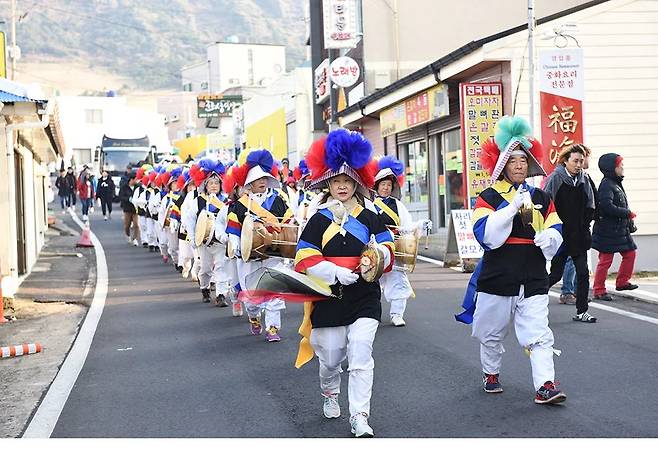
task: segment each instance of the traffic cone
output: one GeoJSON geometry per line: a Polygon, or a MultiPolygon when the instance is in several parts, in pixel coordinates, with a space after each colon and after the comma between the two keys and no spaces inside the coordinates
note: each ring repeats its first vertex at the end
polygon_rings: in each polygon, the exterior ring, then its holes
{"type": "Polygon", "coordinates": [[[83,230],[79,241],[77,242],[76,247],[92,247],[94,246],[91,240],[90,235],[90,231],[89,226],[87,223],[83,229],[83,230]]]}
{"type": "Polygon", "coordinates": [[[4,346],[0,347],[0,358],[6,358],[38,353],[42,351],[42,347],[41,344],[29,343],[31,344],[25,344],[14,346],[4,346]]]}

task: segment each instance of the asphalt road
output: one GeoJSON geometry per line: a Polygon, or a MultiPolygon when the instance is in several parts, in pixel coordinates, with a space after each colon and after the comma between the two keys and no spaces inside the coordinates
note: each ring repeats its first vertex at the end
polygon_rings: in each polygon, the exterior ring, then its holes
{"type": "MultiPolygon", "coordinates": [[[[343,415],[337,420],[324,420],[315,359],[300,370],[294,368],[302,310],[301,304],[290,304],[283,316],[282,342],[273,344],[249,334],[246,316],[234,319],[229,308],[222,309],[202,303],[198,287],[146,249],[129,246],[121,234],[120,212],[115,211],[115,219],[104,223],[98,214],[92,216],[92,229],[102,241],[108,261],[110,291],[88,358],[55,428],[52,437],[349,437],[346,372],[340,398],[343,415]]],[[[375,375],[370,422],[379,437],[658,437],[658,393],[654,390],[658,379],[658,325],[594,309],[600,321],[594,325],[572,322],[573,307],[561,305],[551,298],[551,326],[563,356],[555,358],[557,377],[569,398],[561,408],[534,405],[529,361],[511,333],[507,339],[501,379],[505,392],[493,396],[482,391],[477,341],[470,337],[470,327],[454,321],[469,276],[429,264],[420,264],[411,278],[417,294],[406,311],[407,328],[394,328],[383,322],[374,343],[375,375]]],[[[656,316],[657,307],[630,301],[618,301],[614,306],[656,316]]]]}

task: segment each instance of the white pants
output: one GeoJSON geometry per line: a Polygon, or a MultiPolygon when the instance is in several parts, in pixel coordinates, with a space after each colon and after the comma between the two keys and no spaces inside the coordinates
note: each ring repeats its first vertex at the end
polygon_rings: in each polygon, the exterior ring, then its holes
{"type": "Polygon", "coordinates": [[[227,259],[225,254],[226,250],[225,245],[216,243],[210,246],[200,246],[198,249],[200,257],[200,269],[198,275],[201,289],[209,289],[211,280],[215,282],[215,290],[217,295],[221,294],[226,295],[229,289],[229,280],[225,270],[225,266],[227,259]]]}
{"type": "MultiPolygon", "coordinates": [[[[284,300],[279,298],[275,298],[266,301],[259,304],[255,304],[248,301],[243,302],[249,318],[253,319],[257,317],[264,311],[265,330],[272,326],[281,329],[281,310],[285,310],[286,306],[284,300]]],[[[237,259],[237,273],[242,289],[246,289],[246,276],[263,266],[270,267],[276,266],[281,263],[279,260],[270,258],[262,261],[255,261],[245,262],[241,259],[237,259]]]]}
{"type": "Polygon", "coordinates": [[[380,280],[385,299],[390,302],[390,315],[398,315],[403,316],[406,309],[407,299],[413,295],[413,291],[406,272],[395,268],[389,272],[383,274],[380,280]]]}
{"type": "Polygon", "coordinates": [[[156,222],[155,227],[156,225],[158,243],[160,251],[163,256],[167,256],[167,250],[168,240],[167,236],[168,230],[161,227],[159,223],[156,222]]]}
{"type": "Polygon", "coordinates": [[[148,242],[149,246],[158,246],[157,221],[151,218],[147,218],[147,226],[148,242]]]}
{"type": "Polygon", "coordinates": [[[188,264],[192,265],[195,258],[194,251],[191,244],[186,240],[179,240],[178,260],[177,261],[178,266],[184,267],[188,264]]]}
{"type": "Polygon", "coordinates": [[[144,244],[148,244],[149,240],[148,231],[148,225],[147,221],[150,220],[145,216],[139,216],[138,219],[141,232],[141,243],[144,244]]]}
{"type": "Polygon", "coordinates": [[[372,356],[373,343],[379,322],[371,318],[359,318],[352,324],[348,326],[317,328],[312,329],[310,340],[312,346],[319,359],[320,388],[324,394],[335,394],[340,393],[341,373],[341,364],[347,357],[349,374],[348,387],[349,411],[351,416],[360,413],[370,414],[370,401],[372,393],[374,370],[374,360],[372,356]]]}
{"type": "Polygon", "coordinates": [[[502,356],[505,350],[502,343],[509,331],[510,320],[513,320],[517,339],[520,345],[529,350],[534,387],[538,389],[547,381],[554,381],[553,345],[554,337],[548,323],[548,295],[536,295],[529,298],[524,298],[524,290],[522,285],[518,296],[499,296],[478,292],[472,327],[472,336],[480,341],[480,355],[483,372],[490,374],[498,374],[501,368],[502,356]]]}
{"type": "Polygon", "coordinates": [[[179,243],[177,232],[172,232],[168,227],[163,230],[165,232],[167,239],[167,243],[168,253],[174,264],[177,264],[178,259],[179,243]]]}

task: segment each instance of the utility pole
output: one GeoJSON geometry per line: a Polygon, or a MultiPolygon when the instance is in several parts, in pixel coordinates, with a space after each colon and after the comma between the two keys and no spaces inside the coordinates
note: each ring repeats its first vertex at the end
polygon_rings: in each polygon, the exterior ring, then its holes
{"type": "Polygon", "coordinates": [[[11,49],[10,53],[11,61],[11,79],[15,81],[16,63],[17,58],[16,33],[16,0],[11,0],[11,49]]]}
{"type": "Polygon", "coordinates": [[[534,132],[535,126],[535,77],[535,66],[534,57],[535,51],[534,47],[535,23],[535,0],[528,0],[528,41],[529,71],[528,79],[529,83],[529,123],[534,132]]]}

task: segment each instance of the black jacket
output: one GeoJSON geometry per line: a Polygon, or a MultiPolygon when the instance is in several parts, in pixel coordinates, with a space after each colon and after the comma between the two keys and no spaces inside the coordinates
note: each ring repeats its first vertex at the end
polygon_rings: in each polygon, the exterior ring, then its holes
{"type": "Polygon", "coordinates": [[[68,173],[64,176],[69,186],[71,193],[74,193],[77,187],[77,180],[74,173],[70,172],[72,173],[66,172],[68,173]]]}
{"type": "Polygon", "coordinates": [[[132,213],[136,213],[135,207],[130,201],[133,195],[133,187],[130,186],[128,181],[121,186],[119,193],[119,196],[121,207],[124,212],[132,213]]]}
{"type": "Polygon", "coordinates": [[[66,177],[67,176],[58,176],[56,180],[55,185],[58,189],[58,196],[62,197],[70,195],[72,191],[71,185],[70,184],[66,177]]]}
{"type": "Polygon", "coordinates": [[[564,165],[559,165],[550,176],[544,188],[551,196],[554,202],[556,210],[563,223],[562,231],[563,241],[563,250],[567,255],[574,256],[585,253],[591,248],[592,241],[590,230],[590,225],[594,216],[595,194],[589,178],[583,173],[577,177],[576,185],[568,174],[564,165]]]}
{"type": "Polygon", "coordinates": [[[625,252],[637,248],[631,236],[630,229],[633,223],[630,217],[630,211],[625,191],[622,185],[623,177],[617,176],[614,170],[618,154],[609,153],[602,156],[599,160],[599,168],[604,175],[599,187],[597,209],[598,207],[598,216],[594,224],[592,238],[592,247],[600,252],[607,253],[625,252]]]}
{"type": "Polygon", "coordinates": [[[115,195],[115,186],[113,180],[109,176],[106,178],[101,177],[98,182],[96,192],[97,197],[107,200],[111,200],[115,195]]]}

